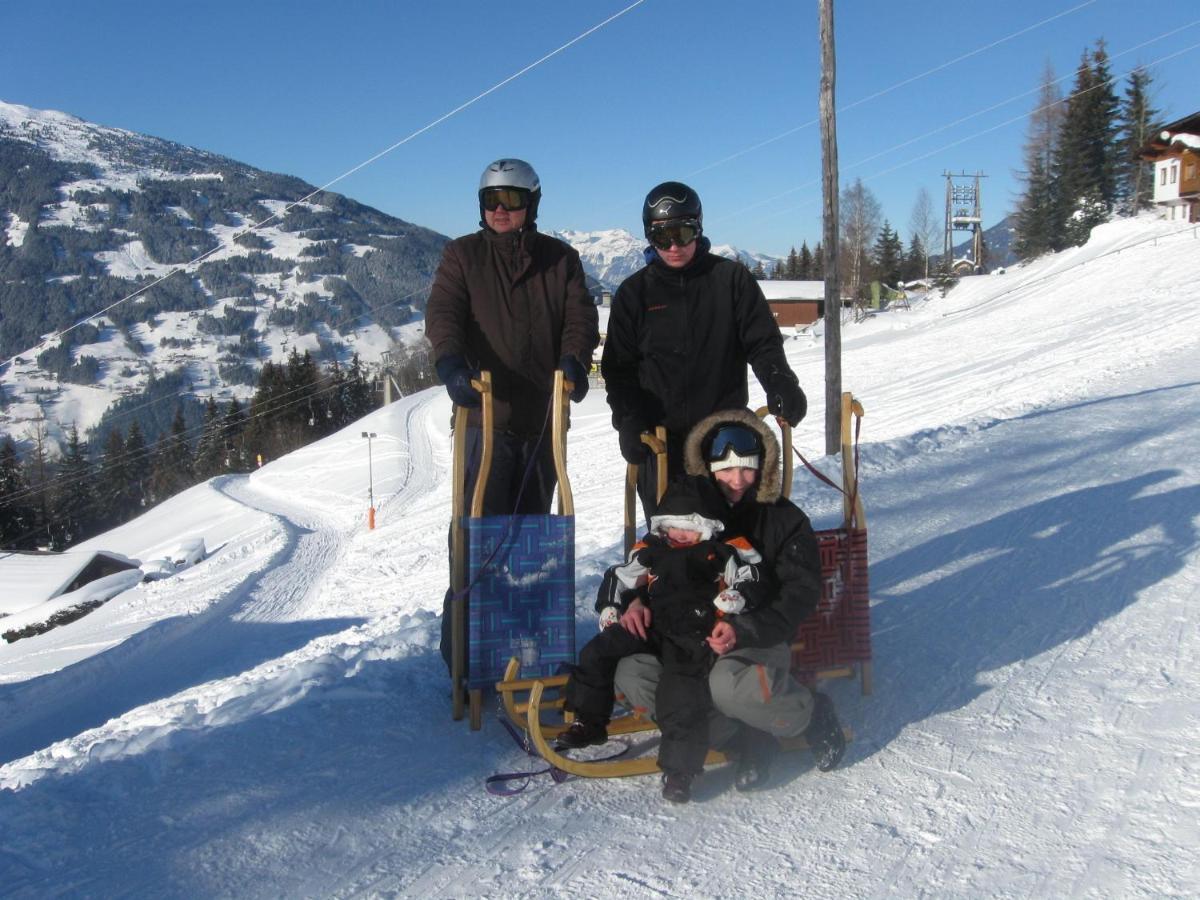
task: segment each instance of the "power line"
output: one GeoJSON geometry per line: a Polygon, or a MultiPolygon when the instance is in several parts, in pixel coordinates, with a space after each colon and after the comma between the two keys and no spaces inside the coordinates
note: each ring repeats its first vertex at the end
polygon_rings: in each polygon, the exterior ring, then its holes
{"type": "MultiPolygon", "coordinates": [[[[629,5],[468,100],[334,178],[267,217],[233,234],[227,243],[221,243],[186,263],[179,264],[148,284],[64,329],[55,332],[27,352],[33,352],[114,308],[140,295],[174,275],[199,264],[220,250],[228,249],[241,236],[251,233],[277,218],[281,219],[294,207],[309,200],[330,187],[371,164],[449,119],[534,69],[643,4],[647,0],[635,0],[629,5]]],[[[12,362],[15,356],[0,362],[0,369],[12,362]]]]}
{"type": "MultiPolygon", "coordinates": [[[[979,54],[1093,4],[1098,0],[1086,0],[1084,2],[938,65],[923,72],[900,81],[844,106],[838,107],[836,111],[840,114],[865,104],[979,54]]],[[[794,134],[817,123],[818,119],[812,119],[701,168],[687,174],[686,179],[705,172],[794,134]]]]}
{"type": "MultiPolygon", "coordinates": [[[[870,175],[863,181],[872,181],[934,155],[1026,119],[1030,113],[1022,113],[997,124],[973,133],[870,175]]],[[[1111,84],[1139,68],[1144,68],[1169,60],[1200,48],[1200,44],[1194,44],[1140,65],[1110,78],[1107,82],[1064,97],[1033,112],[1066,102],[1091,90],[1111,84]]],[[[715,218],[717,222],[736,216],[740,216],[754,209],[819,184],[819,179],[814,179],[723,216],[715,218]]],[[[918,138],[899,143],[846,166],[843,171],[852,170],[905,146],[911,145],[918,138]]],[[[1114,59],[1200,23],[1199,19],[1110,57],[1114,59]]],[[[763,221],[810,206],[812,201],[772,212],[758,221],[763,221]]],[[[990,111],[1032,93],[1027,91],[994,105],[985,111],[990,111]]],[[[938,132],[952,126],[942,126],[932,132],[925,133],[921,137],[938,132]]],[[[972,114],[959,121],[965,121],[979,114],[972,114]]]]}

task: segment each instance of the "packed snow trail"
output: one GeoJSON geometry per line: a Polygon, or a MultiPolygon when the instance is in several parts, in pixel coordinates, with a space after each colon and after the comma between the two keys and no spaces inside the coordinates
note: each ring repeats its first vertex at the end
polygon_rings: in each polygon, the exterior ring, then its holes
{"type": "MultiPolygon", "coordinates": [[[[222,696],[215,686],[277,660],[325,635],[334,635],[367,620],[365,616],[323,615],[319,610],[324,575],[339,566],[350,535],[362,526],[354,513],[322,514],[320,508],[286,499],[266,470],[253,476],[226,476],[192,490],[212,489],[263,515],[254,518],[266,523],[261,532],[245,536],[248,546],[263,555],[233,551],[227,555],[254,560],[250,566],[204,565],[176,577],[192,591],[206,596],[203,608],[186,615],[166,618],[104,653],[38,679],[0,687],[0,707],[7,713],[0,721],[0,763],[9,762],[64,738],[80,737],[71,743],[88,749],[82,760],[93,754],[92,745],[102,743],[112,755],[121,742],[140,747],[139,729],[149,730],[156,738],[170,727],[169,707],[177,707],[181,726],[195,717],[197,697],[222,696]],[[91,731],[114,719],[108,733],[91,731]]],[[[414,429],[414,453],[403,454],[392,495],[381,500],[401,503],[430,490],[431,450],[422,428],[414,429]]],[[[306,455],[302,478],[328,464],[328,456],[344,450],[318,447],[306,455]]],[[[427,401],[409,403],[409,417],[423,415],[427,401]]],[[[313,487],[322,490],[319,477],[313,487]]]]}

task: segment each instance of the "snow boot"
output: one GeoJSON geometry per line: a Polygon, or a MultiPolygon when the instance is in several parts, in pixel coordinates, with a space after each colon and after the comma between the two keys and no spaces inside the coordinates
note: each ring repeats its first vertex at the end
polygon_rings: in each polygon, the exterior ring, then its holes
{"type": "Polygon", "coordinates": [[[680,804],[689,802],[691,798],[691,786],[694,776],[684,773],[672,772],[663,774],[663,782],[662,795],[664,799],[670,802],[680,804]]]}
{"type": "Polygon", "coordinates": [[[770,780],[770,768],[778,749],[778,742],[772,735],[757,731],[748,731],[740,742],[741,746],[736,757],[734,776],[734,788],[740,792],[748,792],[765,788],[770,780]]]}
{"type": "Polygon", "coordinates": [[[590,723],[577,718],[567,729],[558,735],[555,744],[556,750],[577,749],[592,745],[604,744],[608,739],[606,723],[590,723]]]}
{"type": "Polygon", "coordinates": [[[814,708],[810,722],[804,732],[804,736],[810,745],[817,768],[824,773],[836,768],[845,751],[846,742],[831,699],[826,695],[813,691],[814,708]]]}

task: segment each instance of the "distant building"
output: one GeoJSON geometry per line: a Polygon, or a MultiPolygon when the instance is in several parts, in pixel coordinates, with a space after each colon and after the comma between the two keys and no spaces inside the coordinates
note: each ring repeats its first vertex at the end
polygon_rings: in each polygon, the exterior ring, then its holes
{"type": "Polygon", "coordinates": [[[824,309],[825,283],[820,281],[760,280],[758,283],[765,296],[780,328],[808,325],[823,317],[824,309]]]}
{"type": "Polygon", "coordinates": [[[1141,159],[1155,162],[1153,203],[1163,208],[1168,221],[1200,222],[1200,111],[1166,125],[1140,149],[1141,159]]]}

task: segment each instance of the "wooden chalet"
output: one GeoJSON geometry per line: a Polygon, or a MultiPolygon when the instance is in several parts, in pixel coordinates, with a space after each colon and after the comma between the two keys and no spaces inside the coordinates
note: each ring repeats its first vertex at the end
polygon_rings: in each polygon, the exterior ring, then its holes
{"type": "Polygon", "coordinates": [[[1140,157],[1155,164],[1153,202],[1164,209],[1167,219],[1171,221],[1200,222],[1200,111],[1165,125],[1140,151],[1140,157]]]}

